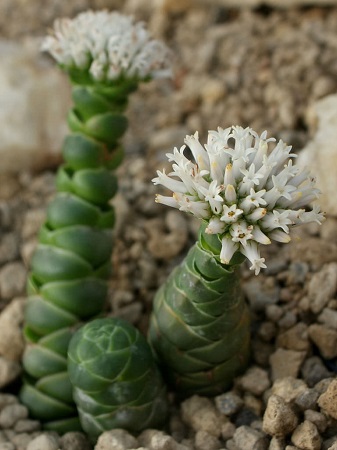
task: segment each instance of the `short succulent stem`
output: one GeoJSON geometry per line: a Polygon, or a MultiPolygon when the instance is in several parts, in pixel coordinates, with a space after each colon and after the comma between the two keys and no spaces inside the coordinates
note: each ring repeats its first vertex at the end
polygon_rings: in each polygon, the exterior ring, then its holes
{"type": "Polygon", "coordinates": [[[225,266],[219,262],[221,243],[216,235],[206,235],[203,227],[196,242],[180,266],[175,269],[156,294],[154,301],[154,308],[150,323],[149,340],[170,383],[176,390],[185,396],[194,394],[207,395],[216,395],[228,388],[237,374],[244,370],[248,363],[250,350],[250,324],[249,315],[241,289],[238,267],[232,266],[225,266]]]}

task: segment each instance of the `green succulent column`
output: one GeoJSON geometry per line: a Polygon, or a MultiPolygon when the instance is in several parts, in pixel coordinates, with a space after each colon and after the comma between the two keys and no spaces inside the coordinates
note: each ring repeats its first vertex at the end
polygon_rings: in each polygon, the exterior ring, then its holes
{"type": "Polygon", "coordinates": [[[185,396],[197,393],[201,395],[216,395],[229,388],[234,377],[245,369],[250,359],[250,317],[241,288],[238,267],[221,265],[219,258],[221,243],[217,237],[205,234],[203,226],[198,240],[181,264],[173,270],[167,281],[162,285],[155,296],[152,316],[150,322],[149,339],[162,365],[162,371],[170,385],[185,396]]]}
{"type": "Polygon", "coordinates": [[[104,318],[95,320],[87,324],[77,331],[70,342],[68,362],[69,376],[74,387],[74,398],[77,405],[82,426],[94,442],[103,431],[115,428],[123,428],[135,433],[147,428],[154,428],[162,426],[167,416],[168,408],[166,393],[166,389],[153,357],[151,349],[144,336],[130,324],[123,320],[116,318],[104,318]]]}
{"type": "Polygon", "coordinates": [[[116,216],[110,202],[117,190],[117,180],[113,171],[121,162],[123,155],[120,140],[127,128],[127,120],[124,114],[129,95],[137,88],[139,82],[154,78],[157,70],[166,68],[165,56],[167,52],[164,46],[150,39],[142,24],[134,24],[131,18],[115,13],[89,11],[81,14],[72,20],[66,19],[56,21],[53,35],[46,38],[44,48],[50,52],[68,74],[72,83],[72,96],[74,105],[68,116],[70,134],[66,137],[63,147],[64,164],[59,168],[56,179],[57,194],[47,208],[47,218],[40,231],[38,245],[31,261],[31,271],[28,281],[28,298],[25,313],[24,333],[27,344],[23,359],[24,383],[20,393],[21,400],[29,409],[31,416],[44,422],[45,428],[63,432],[80,429],[80,425],[67,370],[67,351],[70,339],[80,324],[102,313],[107,293],[107,280],[111,272],[112,230],[116,216]]]}
{"type": "Polygon", "coordinates": [[[153,311],[150,322],[149,340],[172,387],[183,395],[215,395],[229,388],[235,377],[247,367],[250,352],[249,345],[250,337],[249,314],[240,287],[239,266],[246,258],[251,264],[250,268],[257,276],[261,269],[266,268],[265,260],[260,254],[260,245],[270,245],[272,239],[284,243],[290,242],[289,232],[291,226],[313,221],[321,223],[323,216],[316,205],[311,211],[302,208],[318,197],[320,191],[314,187],[315,182],[308,172],[293,165],[291,148],[281,141],[277,143],[264,132],[260,135],[248,127],[233,126],[228,128],[209,131],[207,144],[203,146],[199,141],[198,133],[185,137],[185,145],[166,155],[172,163],[172,170],[168,175],[164,171],[157,171],[157,177],[152,180],[173,192],[172,196],[156,195],[157,202],[194,215],[203,223],[198,240],[179,267],[175,269],[158,291],[154,299],[153,311]],[[187,145],[191,149],[191,160],[184,153],[187,145]]]}

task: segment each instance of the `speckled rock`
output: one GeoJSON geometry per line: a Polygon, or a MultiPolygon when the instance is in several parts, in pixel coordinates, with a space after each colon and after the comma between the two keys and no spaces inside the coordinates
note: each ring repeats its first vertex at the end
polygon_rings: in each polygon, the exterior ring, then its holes
{"type": "Polygon", "coordinates": [[[291,437],[291,442],[299,448],[305,450],[320,450],[322,441],[316,426],[311,422],[307,420],[298,425],[294,431],[291,437]]]}
{"type": "Polygon", "coordinates": [[[322,356],[327,359],[331,359],[337,357],[337,331],[329,328],[323,325],[316,324],[312,324],[309,328],[309,334],[310,338],[315,344],[318,348],[322,356]]]}
{"type": "Polygon", "coordinates": [[[138,448],[139,444],[136,438],[131,435],[130,433],[125,430],[119,429],[113,429],[115,430],[107,431],[103,432],[99,437],[97,442],[95,446],[95,450],[124,450],[128,448],[138,448]]]}
{"type": "Polygon", "coordinates": [[[267,450],[269,446],[269,441],[264,433],[247,426],[240,426],[236,431],[233,437],[235,444],[239,450],[245,450],[249,449],[254,450],[267,450]]]}
{"type": "Polygon", "coordinates": [[[183,421],[193,428],[196,432],[202,430],[216,437],[219,437],[221,433],[221,425],[225,421],[221,416],[210,399],[194,395],[182,403],[181,406],[182,417],[183,421]]]}
{"type": "Polygon", "coordinates": [[[319,397],[318,402],[319,406],[328,414],[332,417],[332,418],[337,419],[337,379],[335,379],[330,382],[326,391],[319,397]]]}
{"type": "Polygon", "coordinates": [[[267,406],[263,418],[263,430],[267,433],[273,436],[280,437],[285,436],[289,434],[295,429],[298,424],[299,420],[292,407],[288,404],[280,397],[275,395],[271,395],[268,400],[267,406]]]}
{"type": "Polygon", "coordinates": [[[10,360],[16,361],[20,361],[24,348],[24,340],[22,334],[23,315],[25,300],[24,298],[17,298],[12,300],[10,304],[1,312],[0,317],[0,355],[10,360]]]}

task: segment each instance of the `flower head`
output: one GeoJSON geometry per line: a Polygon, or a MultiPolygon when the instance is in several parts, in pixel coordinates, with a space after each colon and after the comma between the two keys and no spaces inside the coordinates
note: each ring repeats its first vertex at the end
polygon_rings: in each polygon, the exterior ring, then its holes
{"type": "Polygon", "coordinates": [[[156,184],[160,184],[174,192],[172,197],[157,196],[156,201],[192,214],[206,222],[206,234],[219,234],[222,245],[220,259],[223,264],[229,264],[233,254],[239,250],[251,263],[251,270],[258,274],[261,268],[266,268],[265,261],[260,255],[260,245],[268,245],[273,240],[284,243],[291,241],[289,234],[291,227],[304,223],[313,222],[321,223],[324,218],[318,206],[314,205],[312,209],[306,210],[302,208],[316,199],[321,192],[315,187],[315,181],[307,170],[302,170],[292,163],[296,155],[291,153],[291,147],[280,141],[270,149],[270,142],[275,142],[274,138],[267,138],[267,133],[263,132],[260,136],[250,128],[234,126],[225,130],[220,128],[216,131],[210,131],[206,145],[202,146],[199,141],[198,134],[186,137],[185,142],[190,149],[194,160],[189,160],[184,154],[185,146],[174,150],[174,154],[168,154],[169,161],[174,161],[172,172],[167,175],[163,172],[157,171],[157,177],[152,180],[156,184]]]}
{"type": "Polygon", "coordinates": [[[88,11],[78,15],[73,19],[65,18],[55,20],[53,32],[43,41],[42,50],[49,52],[61,66],[67,70],[77,69],[81,71],[87,71],[94,80],[101,82],[109,82],[124,76],[130,78],[143,79],[170,76],[170,52],[164,44],[151,38],[143,23],[134,23],[133,18],[114,12],[102,11],[96,12],[88,11]]]}

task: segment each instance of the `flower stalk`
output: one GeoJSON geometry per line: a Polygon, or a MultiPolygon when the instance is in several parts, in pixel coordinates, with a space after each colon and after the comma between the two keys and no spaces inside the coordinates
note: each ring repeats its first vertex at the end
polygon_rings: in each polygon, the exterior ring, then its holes
{"type": "Polygon", "coordinates": [[[260,136],[251,128],[233,127],[209,132],[207,144],[201,145],[197,134],[186,137],[184,146],[166,155],[172,163],[172,171],[168,174],[160,170],[152,181],[174,192],[171,196],[156,195],[156,201],[196,216],[202,223],[198,240],[180,266],[176,268],[156,294],[150,323],[149,338],[170,383],[184,395],[198,394],[215,395],[229,387],[234,377],[247,366],[249,359],[249,316],[240,287],[238,276],[238,264],[247,259],[256,275],[266,267],[265,260],[260,253],[261,246],[270,244],[272,240],[284,243],[290,242],[290,229],[295,226],[313,221],[320,224],[324,218],[316,204],[311,210],[303,207],[317,199],[320,192],[315,186],[315,179],[292,163],[295,155],[290,152],[292,148],[281,141],[277,143],[264,132],[260,136]],[[186,146],[190,149],[192,159],[185,157],[186,146]]]}
{"type": "Polygon", "coordinates": [[[111,270],[112,234],[115,218],[114,209],[110,202],[117,190],[117,180],[113,171],[122,161],[123,151],[120,141],[127,128],[126,108],[129,96],[137,87],[139,83],[169,73],[168,51],[164,45],[152,39],[142,24],[135,24],[131,18],[115,13],[89,11],[81,14],[72,20],[66,19],[57,20],[51,35],[44,40],[43,49],[49,51],[70,78],[74,105],[68,116],[69,134],[64,141],[63,150],[64,164],[59,168],[56,179],[57,194],[47,208],[47,219],[40,231],[38,245],[31,261],[31,271],[28,282],[28,299],[26,307],[24,332],[27,344],[23,360],[25,374],[20,396],[32,416],[44,422],[45,428],[63,432],[80,429],[80,425],[67,370],[67,351],[69,342],[75,330],[81,322],[89,320],[101,313],[105,304],[107,292],[107,281],[111,270]]]}

